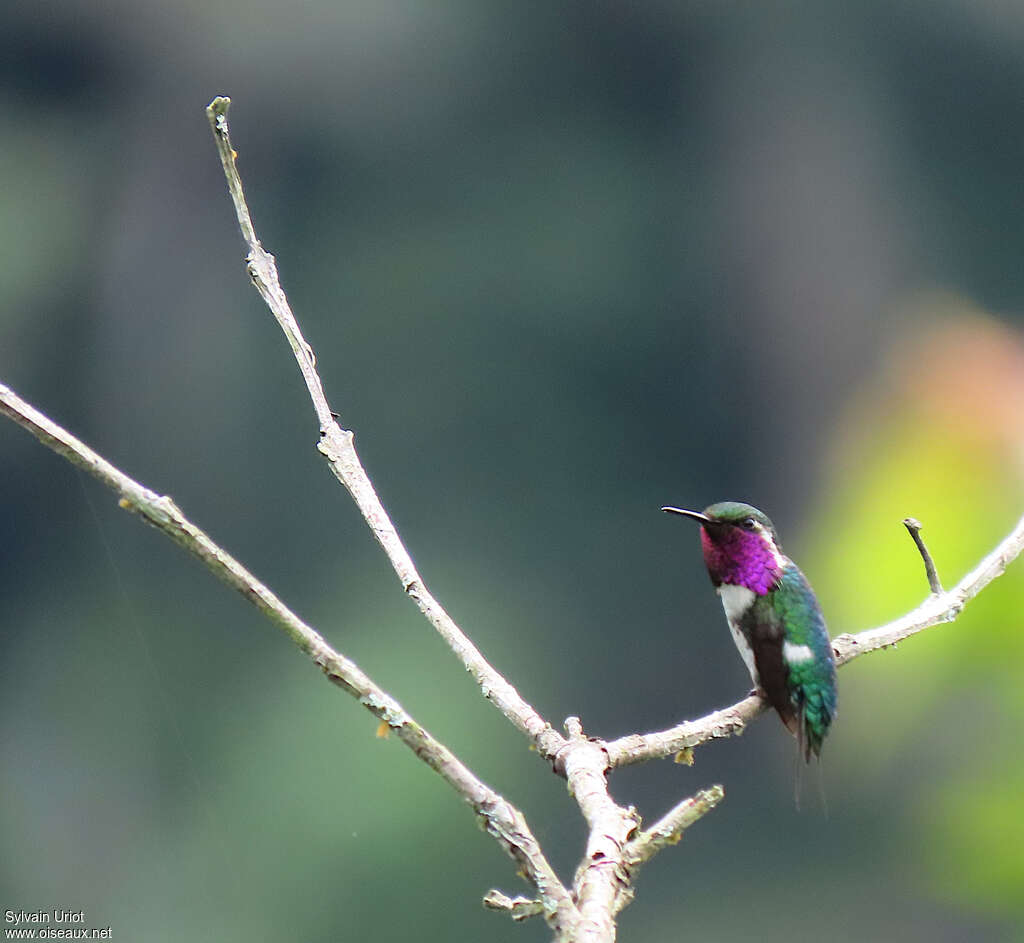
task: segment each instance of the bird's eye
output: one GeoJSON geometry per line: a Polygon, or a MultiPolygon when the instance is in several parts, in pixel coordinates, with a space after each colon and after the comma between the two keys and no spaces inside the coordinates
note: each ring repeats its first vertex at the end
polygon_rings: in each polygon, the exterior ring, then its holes
{"type": "Polygon", "coordinates": [[[754,518],[748,517],[742,521],[742,525],[745,529],[752,530],[755,528],[756,523],[754,518]]]}

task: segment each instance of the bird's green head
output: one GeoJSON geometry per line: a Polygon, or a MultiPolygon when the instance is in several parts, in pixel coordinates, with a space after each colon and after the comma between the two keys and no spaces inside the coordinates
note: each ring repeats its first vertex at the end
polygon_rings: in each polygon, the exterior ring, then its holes
{"type": "Polygon", "coordinates": [[[748,532],[759,533],[770,540],[778,548],[778,536],[772,521],[764,512],[753,506],[745,503],[727,501],[714,504],[704,509],[703,514],[711,521],[740,528],[748,532]]]}

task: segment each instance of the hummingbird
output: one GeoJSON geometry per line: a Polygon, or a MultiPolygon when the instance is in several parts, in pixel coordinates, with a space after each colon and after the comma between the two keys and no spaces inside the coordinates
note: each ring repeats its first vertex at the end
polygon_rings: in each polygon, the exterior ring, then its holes
{"type": "Polygon", "coordinates": [[[778,713],[783,723],[797,738],[800,753],[808,764],[813,753],[818,758],[836,712],[837,698],[836,670],[832,645],[819,604],[803,572],[782,552],[774,525],[764,513],[751,505],[735,502],[719,502],[699,512],[664,506],[663,511],[687,517],[700,523],[703,554],[711,581],[720,597],[731,633],[757,690],[778,713]]]}

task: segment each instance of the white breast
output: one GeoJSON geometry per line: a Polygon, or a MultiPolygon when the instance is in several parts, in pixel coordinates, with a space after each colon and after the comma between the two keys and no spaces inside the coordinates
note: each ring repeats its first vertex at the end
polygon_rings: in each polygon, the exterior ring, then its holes
{"type": "Polygon", "coordinates": [[[740,627],[740,620],[755,600],[755,593],[746,587],[728,584],[722,584],[717,591],[720,596],[726,616],[734,641],[755,685],[760,684],[752,649],[740,627]]]}

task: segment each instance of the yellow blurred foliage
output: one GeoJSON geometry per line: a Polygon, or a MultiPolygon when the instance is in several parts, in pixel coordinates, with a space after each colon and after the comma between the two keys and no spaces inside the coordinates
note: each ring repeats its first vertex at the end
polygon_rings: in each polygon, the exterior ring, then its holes
{"type": "MultiPolygon", "coordinates": [[[[1024,336],[958,299],[926,298],[906,318],[909,328],[841,422],[825,468],[824,486],[800,560],[817,590],[833,635],[865,629],[891,620],[918,604],[928,592],[922,561],[900,521],[909,515],[919,519],[945,588],[951,587],[1011,529],[1024,511],[1024,336]]],[[[923,811],[919,824],[925,872],[943,893],[995,913],[1024,913],[1024,750],[1024,560],[1020,560],[967,607],[959,620],[900,643],[899,654],[877,653],[850,666],[840,674],[840,722],[847,755],[829,759],[849,767],[844,774],[883,784],[923,811]]]]}

